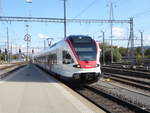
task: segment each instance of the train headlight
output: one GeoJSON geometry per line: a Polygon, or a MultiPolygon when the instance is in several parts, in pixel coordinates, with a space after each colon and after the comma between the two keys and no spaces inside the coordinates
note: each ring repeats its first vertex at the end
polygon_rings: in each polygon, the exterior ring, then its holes
{"type": "Polygon", "coordinates": [[[80,68],[81,68],[80,64],[76,64],[78,65],[73,65],[73,67],[80,68]]]}
{"type": "Polygon", "coordinates": [[[95,67],[99,67],[100,65],[101,64],[96,64],[95,67]]]}

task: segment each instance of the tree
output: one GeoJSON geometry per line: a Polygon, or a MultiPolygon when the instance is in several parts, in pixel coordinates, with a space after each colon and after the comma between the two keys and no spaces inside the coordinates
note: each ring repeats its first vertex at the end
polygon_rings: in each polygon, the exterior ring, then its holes
{"type": "Polygon", "coordinates": [[[12,55],[12,59],[14,60],[18,59],[18,55],[12,55]]]}
{"type": "Polygon", "coordinates": [[[145,50],[145,54],[146,56],[150,56],[150,48],[149,48],[145,50]]]}
{"type": "Polygon", "coordinates": [[[135,51],[137,52],[135,52],[137,56],[138,55],[141,55],[141,47],[137,47],[135,51]]]}
{"type": "Polygon", "coordinates": [[[122,56],[127,56],[127,48],[120,47],[119,49],[118,47],[119,52],[121,55],[122,56]]]}
{"type": "Polygon", "coordinates": [[[4,61],[5,59],[5,55],[6,54],[2,53],[0,55],[0,61],[4,61]]]}
{"type": "MultiPolygon", "coordinates": [[[[121,62],[121,57],[122,57],[120,53],[118,48],[114,48],[116,49],[113,48],[113,60],[115,62],[119,62],[117,63],[121,62]]],[[[109,48],[107,48],[105,52],[105,61],[106,63],[110,63],[111,61],[111,49],[109,48]]],[[[102,53],[101,55],[101,62],[102,60],[102,53]]]]}
{"type": "Polygon", "coordinates": [[[120,53],[118,48],[116,48],[115,50],[114,48],[113,55],[113,61],[115,62],[119,62],[117,63],[121,62],[121,59],[122,57],[120,53]]]}
{"type": "Polygon", "coordinates": [[[142,56],[139,54],[137,54],[136,57],[136,63],[137,65],[141,65],[142,63],[142,56]]]}

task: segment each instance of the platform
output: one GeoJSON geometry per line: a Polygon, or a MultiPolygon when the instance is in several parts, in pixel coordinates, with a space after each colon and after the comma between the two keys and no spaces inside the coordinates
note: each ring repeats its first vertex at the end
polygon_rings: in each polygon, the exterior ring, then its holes
{"type": "Polygon", "coordinates": [[[14,65],[15,64],[0,64],[0,69],[2,69],[2,68],[14,65]]]}
{"type": "Polygon", "coordinates": [[[59,82],[52,77],[48,76],[49,75],[39,69],[35,66],[31,64],[31,65],[26,66],[11,74],[11,75],[4,79],[0,81],[0,113],[103,113],[105,112],[95,106],[85,99],[63,84],[59,82]]]}

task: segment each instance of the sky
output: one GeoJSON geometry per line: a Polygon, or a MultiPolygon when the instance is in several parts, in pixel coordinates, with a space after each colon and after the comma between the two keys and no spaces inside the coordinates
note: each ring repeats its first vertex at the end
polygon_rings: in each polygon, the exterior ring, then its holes
{"type": "MultiPolygon", "coordinates": [[[[110,11],[110,3],[113,2],[113,7],[114,19],[123,20],[127,20],[133,17],[134,21],[134,34],[136,39],[135,42],[135,46],[140,46],[140,31],[143,31],[144,41],[144,46],[150,46],[150,28],[149,30],[150,24],[150,0],[67,0],[67,18],[76,19],[109,19],[110,11]]],[[[30,47],[36,47],[43,48],[45,38],[54,38],[53,43],[63,39],[63,24],[57,23],[49,23],[17,22],[0,22],[0,47],[4,48],[7,37],[6,33],[6,29],[8,26],[9,32],[10,43],[12,44],[13,51],[18,52],[18,48],[24,48],[24,50],[26,46],[26,42],[24,40],[24,36],[26,33],[26,25],[29,24],[29,33],[31,36],[31,42],[30,47]]],[[[63,0],[32,0],[32,3],[27,3],[26,0],[0,0],[0,15],[3,16],[30,17],[28,16],[35,17],[40,17],[59,18],[63,18],[63,0]]],[[[102,42],[102,35],[101,31],[105,32],[106,43],[110,43],[110,24],[100,23],[96,24],[72,23],[67,23],[67,36],[79,34],[88,35],[92,37],[97,41],[102,42]]],[[[129,24],[113,24],[113,45],[127,47],[128,40],[124,40],[129,38],[129,24]]]]}

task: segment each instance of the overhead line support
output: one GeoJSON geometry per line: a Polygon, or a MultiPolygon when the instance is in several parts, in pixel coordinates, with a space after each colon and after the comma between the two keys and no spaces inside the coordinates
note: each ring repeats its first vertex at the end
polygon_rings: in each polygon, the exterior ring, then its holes
{"type": "MultiPolygon", "coordinates": [[[[10,21],[25,22],[51,22],[60,23],[64,23],[64,18],[48,18],[34,17],[14,17],[4,16],[0,16],[0,21],[10,21]]],[[[128,24],[132,23],[130,21],[132,20],[111,20],[97,19],[66,19],[66,22],[71,23],[130,23],[128,24]]]]}

